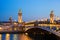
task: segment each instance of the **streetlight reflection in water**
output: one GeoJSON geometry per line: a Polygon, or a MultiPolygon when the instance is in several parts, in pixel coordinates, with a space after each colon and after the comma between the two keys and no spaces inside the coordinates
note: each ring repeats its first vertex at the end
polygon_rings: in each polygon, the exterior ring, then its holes
{"type": "Polygon", "coordinates": [[[6,33],[8,34],[0,34],[0,40],[33,40],[27,35],[26,34],[28,33],[24,34],[10,34],[6,33]]]}
{"type": "Polygon", "coordinates": [[[20,39],[18,40],[32,40],[28,35],[24,34],[21,34],[19,35],[20,39]]]}
{"type": "Polygon", "coordinates": [[[0,40],[2,40],[2,35],[0,33],[0,40]]]}

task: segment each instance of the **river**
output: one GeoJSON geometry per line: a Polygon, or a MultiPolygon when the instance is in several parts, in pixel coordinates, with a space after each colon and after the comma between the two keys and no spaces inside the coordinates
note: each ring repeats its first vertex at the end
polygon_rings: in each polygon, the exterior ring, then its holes
{"type": "MultiPolygon", "coordinates": [[[[0,34],[0,40],[49,40],[47,35],[46,37],[45,35],[45,38],[43,37],[44,35],[38,35],[40,34],[34,35],[36,34],[32,35],[33,34],[28,35],[28,33],[23,33],[19,34],[0,34]]],[[[59,39],[56,39],[56,36],[54,39],[54,36],[50,36],[50,40],[57,40],[59,39]],[[53,38],[52,39],[52,37],[53,37],[53,38]]]]}

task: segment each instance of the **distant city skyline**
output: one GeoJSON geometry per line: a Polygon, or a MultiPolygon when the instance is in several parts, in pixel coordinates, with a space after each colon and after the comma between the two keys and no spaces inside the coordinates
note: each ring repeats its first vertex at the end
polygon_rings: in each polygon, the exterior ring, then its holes
{"type": "Polygon", "coordinates": [[[11,15],[14,20],[18,20],[18,13],[19,9],[23,9],[22,10],[23,21],[37,20],[43,18],[49,18],[49,16],[52,9],[54,11],[54,15],[59,16],[60,18],[60,0],[26,0],[28,1],[24,0],[23,1],[21,0],[0,0],[0,21],[7,21],[11,15]]]}

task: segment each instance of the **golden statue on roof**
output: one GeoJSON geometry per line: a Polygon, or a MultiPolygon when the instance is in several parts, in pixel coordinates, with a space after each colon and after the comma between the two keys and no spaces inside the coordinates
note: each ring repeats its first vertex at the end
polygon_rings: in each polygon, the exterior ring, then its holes
{"type": "Polygon", "coordinates": [[[19,9],[19,13],[22,13],[22,9],[19,9]]]}

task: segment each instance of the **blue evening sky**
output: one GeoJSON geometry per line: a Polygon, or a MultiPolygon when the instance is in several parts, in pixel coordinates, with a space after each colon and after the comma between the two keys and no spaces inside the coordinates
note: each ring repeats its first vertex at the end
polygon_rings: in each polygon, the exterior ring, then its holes
{"type": "Polygon", "coordinates": [[[60,0],[0,0],[0,21],[4,21],[8,20],[11,15],[13,19],[16,20],[18,19],[18,13],[19,9],[22,9],[23,19],[25,21],[35,20],[43,18],[49,18],[50,11],[53,10],[55,15],[60,17],[60,0]]]}

